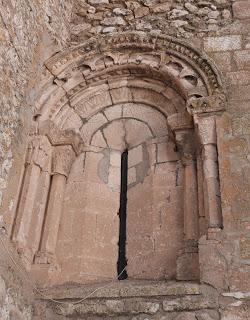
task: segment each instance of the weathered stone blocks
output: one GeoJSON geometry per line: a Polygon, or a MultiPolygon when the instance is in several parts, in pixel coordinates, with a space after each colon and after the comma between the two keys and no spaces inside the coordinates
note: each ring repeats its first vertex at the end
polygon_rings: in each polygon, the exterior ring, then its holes
{"type": "Polygon", "coordinates": [[[233,5],[233,11],[235,18],[242,19],[249,19],[250,17],[250,5],[248,1],[236,1],[233,5]]]}
{"type": "Polygon", "coordinates": [[[250,114],[246,114],[242,117],[236,117],[232,119],[232,125],[233,135],[238,136],[246,135],[250,134],[250,114]]]}
{"type": "Polygon", "coordinates": [[[240,255],[241,259],[246,259],[250,260],[250,236],[249,238],[245,237],[243,238],[241,238],[240,243],[240,255]]]}
{"type": "Polygon", "coordinates": [[[204,299],[205,298],[195,297],[185,297],[176,299],[168,300],[164,300],[163,303],[163,309],[164,311],[173,312],[173,311],[198,310],[203,308],[206,309],[212,308],[216,308],[216,301],[204,299]]]}
{"type": "Polygon", "coordinates": [[[241,70],[249,70],[250,68],[250,50],[242,50],[234,52],[234,59],[236,63],[238,69],[241,70]]]}
{"type": "Polygon", "coordinates": [[[233,36],[215,37],[210,37],[205,39],[204,43],[204,47],[207,52],[225,51],[229,51],[234,50],[241,49],[242,42],[241,37],[240,35],[231,35],[233,36]]]}

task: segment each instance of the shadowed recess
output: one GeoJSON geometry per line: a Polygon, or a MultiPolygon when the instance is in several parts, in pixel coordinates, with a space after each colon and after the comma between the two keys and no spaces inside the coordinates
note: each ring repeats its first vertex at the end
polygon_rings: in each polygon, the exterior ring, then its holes
{"type": "Polygon", "coordinates": [[[119,239],[118,246],[119,250],[118,255],[118,261],[117,265],[118,277],[119,280],[124,280],[128,277],[126,269],[127,264],[126,253],[126,229],[127,207],[127,196],[128,174],[128,150],[126,150],[122,153],[121,158],[121,181],[120,200],[119,217],[120,221],[119,230],[119,239]]]}

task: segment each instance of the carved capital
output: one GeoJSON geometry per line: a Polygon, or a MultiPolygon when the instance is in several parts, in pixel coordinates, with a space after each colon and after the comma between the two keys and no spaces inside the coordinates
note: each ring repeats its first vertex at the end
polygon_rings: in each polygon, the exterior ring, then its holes
{"type": "Polygon", "coordinates": [[[197,158],[196,157],[196,144],[195,140],[194,131],[191,129],[187,129],[185,130],[177,130],[175,133],[175,138],[178,149],[181,155],[181,159],[184,165],[187,165],[192,163],[193,159],[197,158]]]}
{"type": "Polygon", "coordinates": [[[191,166],[193,166],[195,163],[195,155],[190,153],[183,153],[181,159],[181,161],[184,167],[191,166]]]}
{"type": "Polygon", "coordinates": [[[189,114],[185,113],[177,113],[167,117],[168,125],[170,126],[171,130],[175,132],[175,131],[179,130],[192,129],[193,127],[193,122],[192,118],[189,114]]]}
{"type": "Polygon", "coordinates": [[[208,113],[215,112],[221,112],[225,110],[226,108],[226,98],[224,94],[217,94],[219,95],[214,95],[206,97],[196,98],[190,98],[187,102],[187,109],[189,113],[193,115],[194,114],[208,113]]]}
{"type": "Polygon", "coordinates": [[[46,252],[42,252],[40,251],[36,253],[35,258],[35,263],[38,264],[50,264],[54,263],[55,257],[51,254],[46,252]]]}
{"type": "Polygon", "coordinates": [[[198,117],[196,118],[196,122],[198,125],[198,132],[202,145],[212,144],[216,144],[217,143],[216,130],[216,125],[214,116],[210,116],[208,117],[198,117]]]}
{"type": "Polygon", "coordinates": [[[47,135],[52,145],[56,146],[63,145],[71,145],[76,154],[80,154],[82,152],[83,142],[81,136],[77,133],[72,130],[60,130],[51,120],[47,120],[40,123],[39,124],[39,133],[42,134],[47,135]]]}
{"type": "Polygon", "coordinates": [[[49,171],[51,167],[52,149],[52,147],[47,137],[45,136],[37,136],[33,138],[29,144],[28,149],[26,160],[26,163],[30,164],[34,164],[38,166],[44,171],[49,171]]]}
{"type": "Polygon", "coordinates": [[[58,146],[54,147],[53,155],[52,168],[52,173],[55,174],[60,174],[65,176],[68,177],[72,164],[75,158],[75,154],[73,150],[71,145],[66,145],[64,146],[58,146]]]}

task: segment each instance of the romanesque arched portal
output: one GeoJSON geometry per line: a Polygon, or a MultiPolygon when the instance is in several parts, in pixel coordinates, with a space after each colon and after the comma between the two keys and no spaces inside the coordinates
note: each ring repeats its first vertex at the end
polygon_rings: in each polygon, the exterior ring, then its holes
{"type": "Polygon", "coordinates": [[[45,64],[44,77],[39,87],[40,97],[37,102],[33,128],[30,137],[13,227],[12,236],[27,265],[36,274],[43,274],[48,284],[72,281],[83,283],[115,278],[117,258],[119,194],[120,190],[120,155],[127,148],[129,157],[128,168],[127,254],[128,264],[127,269],[129,278],[150,279],[174,279],[193,280],[199,278],[198,254],[198,239],[202,235],[222,227],[216,133],[216,119],[225,108],[225,98],[217,71],[209,60],[181,41],[165,36],[149,36],[127,33],[92,40],[53,57],[45,64]]]}

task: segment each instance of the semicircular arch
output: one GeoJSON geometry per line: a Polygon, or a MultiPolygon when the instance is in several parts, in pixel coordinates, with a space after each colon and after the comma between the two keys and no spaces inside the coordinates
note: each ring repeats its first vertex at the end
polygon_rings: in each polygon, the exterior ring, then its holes
{"type": "Polygon", "coordinates": [[[46,69],[41,83],[40,92],[36,105],[36,114],[40,120],[56,119],[58,115],[64,113],[67,118],[74,118],[76,122],[80,123],[79,117],[84,117],[76,112],[77,108],[83,110],[82,100],[94,114],[98,108],[103,108],[122,101],[115,101],[115,91],[119,92],[116,97],[120,95],[127,102],[151,103],[150,99],[166,106],[173,109],[167,111],[160,107],[161,111],[169,114],[186,112],[186,101],[192,97],[200,98],[212,95],[223,94],[222,82],[218,72],[210,60],[193,48],[182,41],[165,36],[153,36],[139,35],[132,33],[125,33],[120,35],[106,36],[100,39],[92,39],[81,45],[56,55],[46,62],[46,69]],[[107,100],[108,105],[102,105],[102,100],[107,100]],[[133,95],[130,91],[138,92],[133,95]],[[98,102],[98,96],[102,99],[98,102]],[[112,91],[113,95],[107,92],[112,91]]]}

